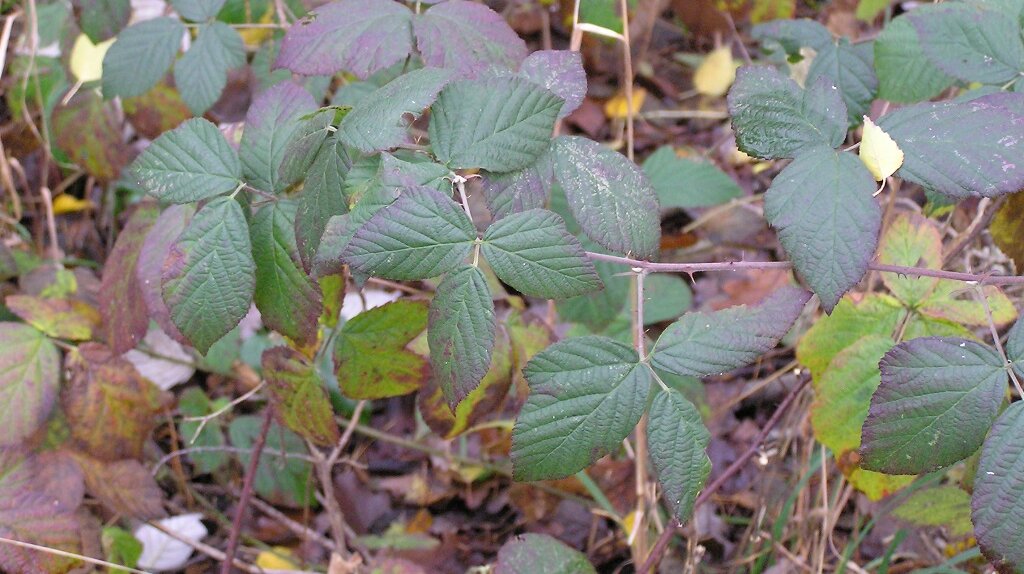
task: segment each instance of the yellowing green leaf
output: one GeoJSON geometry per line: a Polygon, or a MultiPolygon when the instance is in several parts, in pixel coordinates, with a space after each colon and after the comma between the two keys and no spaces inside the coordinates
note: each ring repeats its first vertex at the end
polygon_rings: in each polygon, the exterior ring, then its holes
{"type": "Polygon", "coordinates": [[[877,181],[882,181],[891,175],[903,165],[904,154],[892,137],[871,121],[870,117],[864,116],[864,125],[862,139],[859,150],[859,157],[877,181]]]}
{"type": "Polygon", "coordinates": [[[945,526],[951,536],[964,536],[971,533],[972,527],[970,520],[970,496],[956,485],[943,485],[917,491],[902,504],[893,510],[892,516],[919,526],[945,526]]]}
{"type": "MultiPolygon", "coordinates": [[[[887,264],[934,269],[940,269],[942,265],[942,242],[940,233],[934,221],[915,214],[899,214],[885,232],[881,240],[878,252],[878,262],[887,264]]],[[[884,283],[896,297],[912,308],[929,295],[940,280],[935,278],[906,276],[892,273],[882,273],[881,278],[884,283]]]]}
{"type": "Polygon", "coordinates": [[[726,94],[735,79],[736,71],[736,66],[733,60],[730,46],[722,46],[712,51],[704,60],[696,70],[693,77],[694,88],[701,94],[713,97],[720,97],[726,94]]]}
{"type": "Polygon", "coordinates": [[[52,337],[73,340],[88,340],[99,326],[101,318],[98,310],[82,301],[70,299],[55,299],[24,295],[13,295],[6,298],[5,304],[13,313],[44,333],[52,337]]]}
{"type": "Polygon", "coordinates": [[[994,242],[1004,253],[1014,261],[1018,269],[1024,268],[1024,192],[1017,192],[1009,197],[996,214],[989,229],[994,242]]]}
{"type": "Polygon", "coordinates": [[[109,47],[115,42],[114,38],[95,44],[84,34],[80,34],[76,39],[70,55],[70,69],[79,82],[85,83],[101,79],[103,59],[109,47]]]}
{"type": "Polygon", "coordinates": [[[262,356],[263,373],[276,404],[277,414],[286,427],[313,442],[326,446],[336,443],[340,437],[338,427],[333,418],[333,412],[328,396],[316,367],[303,355],[290,347],[280,346],[266,350],[262,356]]]}
{"type": "Polygon", "coordinates": [[[338,381],[343,395],[355,399],[377,399],[405,395],[418,389],[429,371],[425,359],[406,349],[407,345],[423,331],[427,323],[427,305],[420,301],[401,300],[365,311],[354,317],[343,326],[336,342],[334,357],[338,381]]]}

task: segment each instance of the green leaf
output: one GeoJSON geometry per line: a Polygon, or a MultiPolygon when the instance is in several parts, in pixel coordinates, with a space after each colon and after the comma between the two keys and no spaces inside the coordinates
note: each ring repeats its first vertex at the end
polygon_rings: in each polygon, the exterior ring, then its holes
{"type": "Polygon", "coordinates": [[[503,545],[499,551],[494,569],[494,574],[537,574],[540,567],[545,573],[558,574],[596,574],[596,570],[588,561],[585,555],[569,547],[548,535],[527,533],[518,536],[513,540],[503,545]]]}
{"type": "Polygon", "coordinates": [[[650,408],[647,434],[651,457],[666,500],[673,509],[673,516],[684,525],[691,517],[697,496],[705,484],[711,469],[711,462],[706,452],[711,437],[696,407],[676,390],[658,392],[650,408]]]}
{"type": "Polygon", "coordinates": [[[813,20],[804,18],[805,19],[780,19],[757,25],[752,28],[751,34],[756,40],[769,44],[773,42],[779,44],[789,56],[798,56],[802,47],[812,48],[816,53],[824,50],[835,41],[831,33],[825,26],[813,20]]]}
{"type": "Polygon", "coordinates": [[[79,26],[94,44],[98,44],[115,36],[128,24],[132,12],[129,0],[76,0],[72,3],[77,8],[79,26]]]}
{"type": "MultiPolygon", "coordinates": [[[[219,448],[227,445],[221,420],[213,417],[200,431],[199,426],[202,422],[185,420],[179,422],[179,436],[190,446],[219,448]],[[196,441],[191,442],[194,436],[196,441]]],[[[180,396],[178,402],[178,410],[185,417],[201,417],[209,415],[217,410],[218,406],[208,398],[201,388],[193,386],[186,389],[180,396]]],[[[215,452],[196,452],[189,455],[196,473],[205,474],[214,472],[230,462],[227,452],[215,452]]]]}
{"type": "Polygon", "coordinates": [[[253,219],[250,230],[253,258],[256,264],[254,301],[266,326],[301,344],[315,343],[317,337],[317,322],[322,309],[322,296],[318,283],[303,271],[300,261],[294,232],[295,204],[287,201],[278,201],[259,210],[253,219]]]}
{"type": "Polygon", "coordinates": [[[1024,93],[998,93],[963,102],[922,103],[897,110],[881,117],[877,124],[893,138],[905,154],[905,161],[896,176],[957,199],[972,197],[995,197],[1024,188],[1024,163],[1019,160],[1024,149],[1024,138],[1020,137],[1020,127],[1024,122],[1024,93]]]}
{"type": "Polygon", "coordinates": [[[495,338],[496,321],[493,300],[484,276],[478,267],[464,266],[449,274],[439,285],[430,305],[428,320],[428,340],[431,362],[435,379],[453,409],[476,388],[489,369],[495,338]]]}
{"type": "Polygon", "coordinates": [[[1019,572],[1024,564],[1024,547],[1020,545],[1024,524],[1024,402],[1015,402],[1009,406],[997,420],[984,444],[975,479],[971,505],[971,518],[974,525],[974,534],[984,554],[1000,572],[1019,572]]]}
{"type": "Polygon", "coordinates": [[[869,411],[872,396],[880,383],[879,361],[894,345],[893,340],[887,335],[865,335],[838,353],[815,383],[815,399],[811,406],[811,421],[815,438],[830,449],[838,459],[848,452],[855,451],[861,446],[861,429],[869,411]]]}
{"type": "Polygon", "coordinates": [[[846,136],[848,121],[846,107],[837,88],[829,80],[822,78],[802,90],[797,83],[773,68],[761,66],[746,66],[738,69],[735,83],[728,94],[728,105],[739,149],[750,155],[766,159],[790,158],[808,149],[816,149],[822,145],[835,148],[842,144],[846,136]]]}
{"type": "Polygon", "coordinates": [[[103,528],[101,540],[104,551],[104,555],[107,561],[132,568],[136,566],[143,550],[142,544],[130,532],[115,526],[103,528]]]}
{"type": "Polygon", "coordinates": [[[0,326],[0,429],[0,445],[17,445],[30,436],[46,421],[55,402],[60,381],[60,357],[54,344],[36,329],[22,324],[2,322],[0,326]]]}
{"type": "Polygon", "coordinates": [[[312,271],[315,258],[329,221],[333,216],[345,214],[348,210],[348,205],[342,190],[345,183],[345,178],[352,166],[352,160],[343,146],[332,139],[322,147],[307,172],[301,193],[298,198],[298,208],[295,219],[295,232],[297,245],[303,266],[307,272],[312,271]]]}
{"type": "Polygon", "coordinates": [[[913,11],[907,16],[918,33],[922,48],[933,64],[944,72],[963,81],[1000,85],[1017,77],[1024,68],[1024,42],[1021,37],[1021,23],[996,11],[961,3],[952,3],[924,12],[913,11]]]}
{"type": "Polygon", "coordinates": [[[291,82],[283,82],[270,88],[258,96],[253,102],[247,113],[239,151],[243,174],[247,182],[255,188],[272,193],[281,193],[293,182],[282,177],[279,172],[287,145],[300,128],[300,117],[318,108],[316,102],[304,88],[291,82]]]}
{"type": "Polygon", "coordinates": [[[198,212],[172,246],[164,263],[162,274],[163,296],[175,324],[196,349],[205,354],[214,343],[229,332],[247,313],[252,302],[256,281],[256,272],[246,220],[241,208],[234,199],[225,197],[212,200],[198,212]]]}
{"type": "Polygon", "coordinates": [[[278,172],[282,180],[290,183],[298,181],[306,177],[308,171],[325,147],[334,141],[331,137],[331,133],[335,126],[338,110],[331,108],[321,108],[317,111],[299,118],[299,126],[286,143],[278,172]]]}
{"type": "Polygon", "coordinates": [[[511,172],[530,166],[544,153],[550,143],[552,130],[563,101],[551,92],[525,79],[513,77],[487,77],[479,79],[452,82],[444,88],[431,108],[431,120],[429,128],[431,147],[438,159],[453,169],[479,168],[494,172],[511,172]]]}
{"type": "Polygon", "coordinates": [[[446,166],[433,162],[425,156],[420,154],[410,155],[404,154],[401,158],[389,153],[383,153],[379,155],[380,165],[380,181],[383,185],[397,188],[421,186],[429,187],[450,194],[453,188],[452,181],[452,172],[446,166]]]}
{"type": "MultiPolygon", "coordinates": [[[[907,15],[900,15],[885,26],[874,43],[874,63],[879,82],[878,97],[894,103],[913,103],[931,99],[953,84],[954,80],[935,66],[926,56],[917,33],[907,15]]],[[[931,9],[930,4],[915,8],[914,12],[931,9]]]]}
{"type": "Polygon", "coordinates": [[[449,198],[430,188],[417,187],[403,190],[398,199],[369,218],[354,234],[342,254],[342,258],[354,269],[360,272],[395,280],[415,280],[434,277],[457,268],[469,254],[477,235],[472,222],[461,207],[449,198]]]}
{"type": "Polygon", "coordinates": [[[749,364],[768,351],[774,349],[799,316],[810,297],[809,292],[793,287],[784,287],[777,290],[756,307],[740,306],[713,312],[700,312],[688,313],[667,328],[659,338],[652,352],[652,363],[654,367],[681,375],[702,377],[725,372],[749,364]]]}
{"type": "Polygon", "coordinates": [[[765,215],[771,225],[777,229],[780,240],[796,269],[821,300],[823,308],[828,312],[832,311],[844,293],[858,283],[865,273],[876,249],[881,222],[881,210],[873,196],[876,188],[873,176],[856,156],[848,152],[841,152],[819,145],[802,153],[775,178],[765,197],[765,215]]]}
{"type": "Polygon", "coordinates": [[[103,62],[102,85],[105,97],[110,98],[117,96],[124,98],[139,96],[145,93],[162,79],[174,61],[187,29],[177,18],[161,17],[140,22],[121,31],[115,42],[105,54],[103,62]]]}
{"type": "Polygon", "coordinates": [[[743,192],[739,185],[712,163],[678,156],[672,146],[663,146],[648,157],[643,164],[643,170],[648,177],[656,192],[662,209],[708,207],[722,204],[741,196],[743,192]]]}
{"type": "Polygon", "coordinates": [[[998,414],[1006,389],[1007,376],[1003,361],[993,349],[970,340],[934,337],[901,342],[880,361],[881,384],[872,398],[870,411],[863,427],[862,466],[867,469],[894,474],[909,474],[932,471],[964,459],[980,447],[988,430],[998,414]]]}
{"type": "Polygon", "coordinates": [[[333,358],[339,385],[343,395],[353,399],[378,399],[404,395],[416,390],[421,386],[428,367],[424,359],[405,348],[411,341],[420,335],[427,325],[427,304],[418,301],[400,300],[362,312],[344,324],[336,340],[333,358]]]}
{"type": "Polygon", "coordinates": [[[949,484],[916,491],[904,502],[892,511],[892,516],[918,526],[944,526],[951,537],[963,537],[971,534],[973,529],[970,518],[970,495],[958,486],[949,484]]]}
{"type": "Polygon", "coordinates": [[[504,17],[482,4],[465,0],[450,0],[432,7],[416,17],[413,24],[418,50],[425,64],[433,67],[449,69],[463,76],[481,76],[488,72],[502,72],[517,69],[527,56],[528,50],[525,43],[508,24],[504,17]]]}
{"type": "Polygon", "coordinates": [[[587,138],[575,136],[560,136],[552,144],[555,177],[565,193],[572,215],[590,238],[611,251],[642,259],[651,259],[658,252],[660,235],[659,207],[656,193],[648,179],[638,167],[624,156],[587,138]]]}
{"type": "Polygon", "coordinates": [[[364,79],[407,58],[413,52],[412,13],[406,6],[392,0],[342,0],[318,6],[309,19],[289,28],[285,36],[274,67],[287,69],[303,75],[333,75],[340,71],[350,72],[359,78],[364,79]]]}
{"type": "MultiPolygon", "coordinates": [[[[883,236],[878,249],[878,262],[885,264],[934,269],[942,269],[942,239],[937,226],[930,220],[918,215],[901,213],[892,222],[883,236]]],[[[930,295],[938,283],[940,279],[927,277],[911,277],[890,273],[882,273],[881,279],[894,295],[911,308],[915,308],[930,295]]]]}
{"type": "Polygon", "coordinates": [[[1009,361],[1014,363],[1014,367],[1020,378],[1024,378],[1024,320],[1018,319],[1007,335],[1007,339],[1005,348],[1009,361]]]}
{"type": "Polygon", "coordinates": [[[240,183],[241,167],[237,155],[216,126],[202,118],[195,118],[185,122],[175,129],[162,135],[150,144],[130,167],[142,188],[160,200],[175,203],[186,203],[214,197],[233,190],[240,183]]]}
{"type": "MultiPolygon", "coordinates": [[[[626,266],[598,260],[594,262],[595,269],[604,287],[597,292],[556,302],[559,316],[564,321],[580,323],[595,331],[601,330],[619,316],[624,306],[630,290],[628,278],[616,275],[627,271],[626,266]]],[[[595,251],[602,250],[585,238],[581,241],[585,248],[595,251]]]]}
{"type": "Polygon", "coordinates": [[[225,23],[215,21],[201,28],[196,39],[190,48],[176,64],[174,71],[175,83],[184,102],[194,114],[201,115],[217,102],[227,82],[227,71],[245,65],[245,54],[243,41],[239,33],[225,23]]]}
{"type": "Polygon", "coordinates": [[[644,283],[645,302],[644,307],[644,324],[649,325],[676,319],[690,308],[693,296],[692,292],[687,284],[680,276],[659,273],[646,276],[644,283]]]}
{"type": "MultiPolygon", "coordinates": [[[[301,508],[316,504],[315,491],[315,483],[312,479],[313,465],[300,457],[308,456],[307,444],[296,434],[276,422],[272,423],[266,438],[266,448],[259,460],[254,480],[254,488],[257,495],[272,504],[294,508],[301,508]],[[296,456],[286,456],[277,453],[291,454],[296,456]]],[[[236,455],[243,468],[247,467],[250,460],[250,451],[262,425],[262,416],[246,415],[234,418],[229,427],[229,434],[231,445],[244,451],[236,455]]]]}
{"type": "Polygon", "coordinates": [[[269,391],[275,402],[276,412],[286,427],[314,443],[324,446],[331,446],[338,442],[340,436],[330,401],[317,370],[311,361],[297,351],[289,347],[279,346],[263,351],[261,363],[263,375],[266,379],[269,391]]]}
{"type": "Polygon", "coordinates": [[[450,71],[434,68],[424,68],[403,75],[375,91],[343,119],[338,129],[338,137],[346,144],[366,153],[390,149],[410,141],[408,115],[414,120],[435,101],[438,94],[451,78],[450,71]]]}
{"type": "Polygon", "coordinates": [[[492,224],[487,230],[483,238],[482,252],[494,271],[500,279],[525,295],[554,299],[563,299],[588,293],[600,289],[602,285],[592,262],[585,255],[582,247],[577,239],[566,231],[563,220],[556,214],[541,208],[510,215],[492,224]]]}
{"type": "Polygon", "coordinates": [[[877,93],[878,83],[874,68],[872,42],[852,44],[845,38],[841,38],[818,51],[807,73],[806,84],[816,84],[821,77],[826,78],[837,87],[846,106],[848,125],[853,126],[861,124],[864,116],[870,111],[870,106],[877,93]]]}
{"type": "Polygon", "coordinates": [[[555,479],[570,476],[602,457],[619,449],[621,442],[635,428],[646,408],[653,378],[650,367],[641,362],[635,350],[626,345],[604,337],[590,336],[566,339],[549,347],[534,357],[523,369],[531,391],[513,430],[512,458],[514,479],[521,481],[555,479]]]}
{"type": "Polygon", "coordinates": [[[216,16],[221,9],[225,5],[225,0],[171,0],[171,3],[175,9],[184,19],[196,22],[204,22],[216,16]]]}
{"type": "Polygon", "coordinates": [[[146,236],[156,221],[159,214],[157,206],[151,203],[139,204],[118,236],[104,266],[99,291],[99,301],[106,341],[115,353],[121,354],[134,348],[147,332],[149,324],[149,315],[136,272],[137,265],[146,236]]]}

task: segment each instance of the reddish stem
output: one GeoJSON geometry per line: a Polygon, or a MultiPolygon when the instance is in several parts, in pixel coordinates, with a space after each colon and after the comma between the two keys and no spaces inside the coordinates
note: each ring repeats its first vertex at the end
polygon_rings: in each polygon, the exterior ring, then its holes
{"type": "Polygon", "coordinates": [[[236,509],[236,512],[227,544],[220,574],[231,574],[232,567],[239,542],[245,510],[253,494],[254,480],[255,475],[273,418],[273,409],[269,406],[266,408],[261,428],[252,449],[252,454],[244,478],[243,486],[236,509]]]}

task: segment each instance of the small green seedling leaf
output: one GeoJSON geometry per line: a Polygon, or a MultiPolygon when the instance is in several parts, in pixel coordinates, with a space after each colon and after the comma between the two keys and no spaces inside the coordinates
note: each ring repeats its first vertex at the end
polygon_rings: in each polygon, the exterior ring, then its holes
{"type": "Polygon", "coordinates": [[[884,356],[880,363],[881,383],[871,400],[871,407],[862,429],[862,468],[894,474],[913,474],[935,470],[964,459],[979,448],[997,415],[1006,390],[1007,377],[1004,362],[993,349],[973,341],[953,338],[929,337],[902,342],[884,356]]]}

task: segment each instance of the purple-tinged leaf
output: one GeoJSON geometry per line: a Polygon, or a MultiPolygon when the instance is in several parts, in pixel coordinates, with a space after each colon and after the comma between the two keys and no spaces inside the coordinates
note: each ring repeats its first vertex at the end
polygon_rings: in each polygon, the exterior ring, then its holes
{"type": "Polygon", "coordinates": [[[341,0],[320,6],[310,15],[309,20],[300,21],[291,27],[286,34],[274,68],[285,68],[304,75],[331,75],[341,71],[350,72],[362,80],[408,57],[413,51],[412,13],[408,8],[392,0],[341,0]]]}
{"type": "Polygon", "coordinates": [[[151,520],[167,516],[163,506],[164,493],[146,466],[136,459],[126,459],[115,461],[100,460],[77,452],[75,458],[82,470],[88,492],[111,511],[129,517],[141,520],[151,520]]]}
{"type": "Polygon", "coordinates": [[[527,56],[528,50],[525,43],[508,24],[503,17],[484,5],[466,0],[451,0],[433,7],[416,17],[413,24],[418,49],[425,64],[434,67],[450,69],[463,76],[476,76],[487,72],[516,70],[527,56]]]}
{"type": "Polygon", "coordinates": [[[545,207],[549,199],[553,177],[550,155],[546,152],[533,164],[515,172],[503,173],[486,173],[483,178],[482,192],[493,218],[497,220],[512,214],[545,207]]]}
{"type": "Polygon", "coordinates": [[[295,235],[295,203],[286,200],[262,207],[253,218],[250,227],[253,258],[256,264],[254,301],[261,314],[264,325],[303,345],[315,342],[318,334],[317,324],[322,308],[322,296],[318,283],[305,273],[300,262],[295,235]]]}
{"type": "Polygon", "coordinates": [[[969,340],[953,338],[927,337],[899,343],[880,360],[881,383],[872,398],[869,412],[862,431],[862,468],[893,474],[915,474],[945,467],[969,456],[979,448],[998,412],[1006,391],[1007,375],[1003,361],[992,348],[969,340]]]}
{"type": "Polygon", "coordinates": [[[573,217],[591,239],[611,251],[642,259],[652,259],[659,249],[660,227],[658,199],[653,186],[638,166],[614,150],[586,138],[575,136],[561,136],[552,142],[553,166],[555,178],[564,191],[573,217]]]}
{"type": "Polygon", "coordinates": [[[334,413],[328,396],[315,365],[299,352],[289,347],[281,346],[263,351],[261,362],[264,376],[267,380],[270,393],[274,399],[277,416],[286,427],[314,443],[329,447],[336,443],[340,437],[338,426],[333,417],[334,413]]]}
{"type": "Polygon", "coordinates": [[[249,311],[255,287],[255,264],[245,215],[237,201],[227,196],[210,201],[195,215],[172,245],[164,262],[161,278],[164,299],[174,323],[197,350],[205,354],[213,344],[234,328],[249,311]]]}
{"type": "Polygon", "coordinates": [[[465,266],[449,274],[438,287],[429,307],[427,336],[435,381],[441,389],[452,410],[476,388],[489,370],[496,334],[495,311],[491,293],[484,276],[478,267],[465,266]]]}
{"type": "Polygon", "coordinates": [[[41,333],[32,327],[18,323],[0,322],[0,445],[15,445],[32,435],[46,420],[55,402],[60,378],[59,354],[54,344],[41,333]]]}
{"type": "Polygon", "coordinates": [[[595,574],[595,569],[588,561],[586,556],[548,535],[527,533],[519,536],[504,545],[499,551],[494,569],[495,574],[535,574],[540,571],[561,574],[595,574]]]}
{"type": "Polygon", "coordinates": [[[283,82],[268,89],[256,98],[247,112],[239,153],[243,175],[250,185],[266,192],[281,193],[292,183],[281,176],[279,171],[287,145],[300,126],[299,118],[316,109],[317,105],[310,94],[302,87],[292,82],[283,82]]]}
{"type": "Polygon", "coordinates": [[[418,280],[437,276],[457,268],[469,254],[477,234],[472,222],[461,207],[451,199],[430,188],[406,188],[394,202],[378,211],[356,230],[341,256],[352,268],[360,272],[395,280],[418,280]]]}
{"type": "Polygon", "coordinates": [[[104,267],[99,295],[100,311],[103,318],[103,328],[108,344],[117,355],[134,348],[140,339],[145,336],[149,325],[149,315],[137,274],[138,262],[147,235],[157,219],[159,211],[155,204],[149,203],[139,205],[117,238],[104,267]]]}
{"type": "Polygon", "coordinates": [[[738,70],[735,82],[728,95],[728,106],[739,149],[753,156],[770,159],[794,157],[798,152],[823,144],[834,149],[843,143],[847,131],[847,110],[838,90],[829,79],[821,78],[803,90],[797,83],[774,68],[763,66],[746,66],[738,70]]]}
{"type": "Polygon", "coordinates": [[[374,92],[345,116],[338,129],[338,138],[346,144],[367,153],[390,149],[409,141],[407,115],[417,119],[426,108],[432,104],[441,90],[451,78],[451,71],[434,68],[424,68],[400,76],[374,92]]]}
{"type": "Polygon", "coordinates": [[[881,117],[877,124],[893,138],[905,154],[905,161],[896,176],[949,196],[960,199],[971,197],[997,197],[1024,188],[1024,98],[1022,93],[998,93],[963,102],[922,103],[897,110],[881,117]]]}
{"type": "Polygon", "coordinates": [[[815,293],[819,295],[823,308],[830,313],[845,292],[857,284],[866,272],[868,264],[875,253],[881,222],[881,210],[872,195],[876,189],[873,177],[861,161],[850,152],[838,152],[822,144],[802,153],[775,178],[765,197],[765,215],[771,225],[777,229],[780,240],[796,269],[815,293]]]}
{"type": "Polygon", "coordinates": [[[784,287],[777,290],[756,307],[741,306],[708,313],[702,312],[687,313],[663,332],[652,352],[652,363],[657,368],[678,374],[702,377],[718,374],[747,365],[777,346],[799,316],[811,294],[797,287],[784,287]]]}
{"type": "Polygon", "coordinates": [[[566,50],[544,50],[531,53],[522,64],[519,71],[520,75],[552,92],[564,100],[558,118],[565,118],[582,104],[587,91],[587,79],[580,53],[566,50]]]}
{"type": "Polygon", "coordinates": [[[971,501],[971,519],[974,525],[974,532],[983,553],[1000,572],[1008,574],[1021,571],[1024,566],[1024,547],[1022,537],[1024,530],[1024,402],[1015,402],[1008,407],[996,421],[984,443],[974,483],[974,490],[971,501]]]}
{"type": "Polygon", "coordinates": [[[185,228],[195,213],[195,207],[191,205],[171,205],[159,216],[143,242],[135,270],[142,296],[150,316],[159,325],[163,332],[180,343],[188,344],[187,340],[170,318],[170,312],[163,298],[161,276],[163,263],[173,243],[185,228]]]}
{"type": "Polygon", "coordinates": [[[1024,66],[1024,42],[1022,42],[1020,22],[996,11],[979,6],[956,2],[932,10],[911,12],[907,17],[918,33],[924,52],[933,64],[947,74],[967,82],[1001,85],[1016,78],[1024,66]]]}

